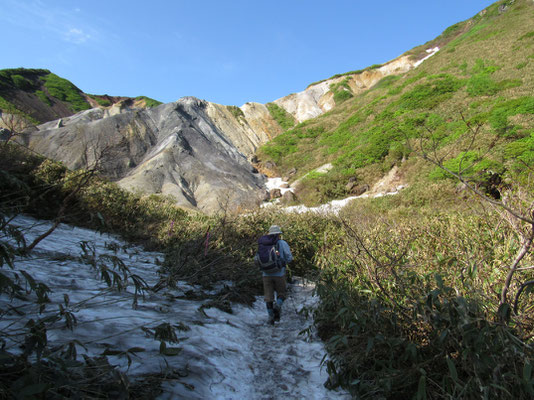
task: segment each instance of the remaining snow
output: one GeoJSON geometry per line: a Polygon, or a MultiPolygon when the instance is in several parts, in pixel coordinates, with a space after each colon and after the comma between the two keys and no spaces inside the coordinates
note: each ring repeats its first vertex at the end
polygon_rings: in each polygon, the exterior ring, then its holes
{"type": "MultiPolygon", "coordinates": [[[[329,214],[339,214],[342,208],[344,207],[352,201],[356,199],[362,199],[370,197],[375,198],[385,196],[389,196],[397,194],[407,186],[405,185],[398,185],[394,191],[389,192],[385,191],[381,191],[377,193],[375,189],[380,188],[380,184],[373,188],[373,191],[365,193],[359,196],[351,196],[341,200],[332,200],[331,202],[315,207],[307,207],[303,205],[293,206],[281,208],[281,210],[288,212],[293,212],[301,214],[308,212],[313,212],[324,215],[329,214]]],[[[293,191],[293,188],[281,188],[281,186],[288,183],[279,178],[268,178],[266,184],[268,190],[279,189],[282,191],[282,195],[288,190],[293,191]]],[[[281,199],[277,199],[273,201],[262,203],[262,207],[271,207],[279,203],[281,199]]],[[[331,164],[327,164],[322,167],[327,171],[331,164]]]]}
{"type": "Polygon", "coordinates": [[[333,169],[333,165],[330,163],[328,163],[314,170],[314,172],[321,173],[326,173],[333,169]]]}
{"type": "Polygon", "coordinates": [[[361,198],[366,198],[370,197],[375,198],[381,197],[389,195],[395,195],[399,193],[404,187],[403,185],[399,185],[394,192],[383,192],[374,194],[366,193],[359,196],[353,196],[340,200],[334,200],[328,203],[315,207],[307,207],[303,205],[292,206],[283,208],[283,211],[300,213],[313,212],[320,214],[338,214],[341,210],[344,207],[353,200],[361,198]]]}
{"type": "Polygon", "coordinates": [[[429,54],[427,56],[420,60],[414,63],[414,68],[418,67],[421,64],[426,60],[435,54],[440,50],[439,47],[434,47],[436,48],[428,49],[425,51],[429,54]]]}
{"type": "Polygon", "coordinates": [[[273,189],[280,189],[282,196],[285,192],[289,191],[293,191],[293,189],[289,187],[287,188],[283,188],[280,186],[288,185],[288,182],[284,181],[279,177],[275,177],[277,178],[268,178],[266,184],[266,186],[268,190],[269,191],[273,189]]]}
{"type": "MultiPolygon", "coordinates": [[[[158,253],[144,251],[138,247],[131,247],[114,237],[62,224],[48,237],[40,243],[30,257],[16,261],[16,271],[24,270],[33,275],[36,280],[46,283],[53,291],[45,312],[39,316],[34,305],[28,306],[16,299],[12,301],[4,295],[0,296],[0,310],[14,310],[10,306],[23,306],[24,318],[12,311],[5,311],[0,314],[0,329],[21,328],[31,318],[42,318],[56,311],[59,304],[64,304],[64,294],[68,293],[71,301],[67,309],[75,314],[78,323],[71,332],[58,323],[48,331],[49,345],[63,344],[77,338],[86,347],[77,346],[78,352],[93,356],[101,354],[107,349],[126,350],[136,347],[146,349],[135,356],[128,373],[133,377],[149,373],[169,372],[181,377],[166,381],[161,399],[185,398],[190,399],[349,399],[349,394],[329,391],[322,386],[328,376],[319,366],[325,351],[323,345],[314,334],[309,340],[297,333],[311,325],[298,311],[305,306],[312,307],[318,299],[312,295],[313,286],[299,280],[290,286],[290,297],[285,303],[281,322],[276,326],[266,325],[266,313],[264,301],[259,296],[252,308],[240,305],[234,306],[234,315],[215,309],[199,310],[204,301],[187,300],[182,296],[188,291],[202,292],[200,288],[181,282],[176,289],[149,293],[132,309],[133,287],[121,292],[109,290],[92,267],[80,261],[80,242],[91,242],[96,255],[116,256],[129,267],[131,273],[139,275],[151,286],[158,282],[158,261],[164,257],[158,253]],[[141,328],[153,328],[165,322],[175,325],[182,323],[191,330],[176,332],[181,343],[168,346],[183,348],[178,356],[162,356],[159,352],[159,342],[141,328]]],[[[18,217],[14,222],[25,229],[26,238],[30,240],[46,230],[51,224],[26,217],[18,217]]],[[[24,339],[16,336],[7,339],[6,349],[14,352],[24,339]]],[[[125,357],[109,356],[110,361],[125,371],[129,368],[125,357]]]]}

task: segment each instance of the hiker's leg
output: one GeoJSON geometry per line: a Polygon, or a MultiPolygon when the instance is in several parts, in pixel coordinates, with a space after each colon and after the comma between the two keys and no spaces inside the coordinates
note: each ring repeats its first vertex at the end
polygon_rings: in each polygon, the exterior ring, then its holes
{"type": "Polygon", "coordinates": [[[264,294],[267,310],[269,318],[269,323],[274,324],[275,317],[274,310],[274,284],[273,277],[265,276],[263,278],[264,294]]]}
{"type": "Polygon", "coordinates": [[[277,293],[277,297],[276,304],[274,304],[274,316],[275,320],[280,320],[282,304],[286,297],[286,282],[285,275],[281,277],[274,277],[274,289],[277,293]]]}
{"type": "Polygon", "coordinates": [[[274,292],[275,288],[273,278],[275,277],[264,276],[263,278],[264,296],[265,302],[273,302],[274,300],[274,292]]]}
{"type": "MultiPolygon", "coordinates": [[[[287,277],[284,276],[280,277],[273,277],[273,281],[274,291],[276,291],[277,295],[277,301],[278,303],[278,298],[282,302],[285,300],[287,292],[286,282],[286,278],[287,277]]],[[[274,297],[273,295],[273,299],[274,301],[274,297]]]]}

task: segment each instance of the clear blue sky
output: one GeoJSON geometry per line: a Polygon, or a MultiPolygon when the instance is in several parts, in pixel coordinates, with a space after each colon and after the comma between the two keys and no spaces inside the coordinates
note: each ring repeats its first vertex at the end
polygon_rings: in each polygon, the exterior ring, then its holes
{"type": "Polygon", "coordinates": [[[433,39],[449,26],[469,18],[493,2],[488,0],[416,0],[412,1],[314,0],[148,0],[97,0],[83,1],[61,0],[0,0],[0,29],[2,40],[0,68],[45,68],[71,81],[86,93],[131,96],[145,95],[164,102],[170,102],[189,95],[225,105],[241,105],[248,101],[265,103],[306,88],[308,84],[341,73],[389,61],[416,46],[433,39]]]}

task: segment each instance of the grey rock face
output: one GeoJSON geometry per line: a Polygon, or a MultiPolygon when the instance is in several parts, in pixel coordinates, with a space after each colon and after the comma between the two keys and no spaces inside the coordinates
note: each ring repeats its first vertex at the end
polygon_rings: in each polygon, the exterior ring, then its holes
{"type": "Polygon", "coordinates": [[[98,161],[104,174],[126,189],[148,193],[159,193],[173,196],[179,205],[213,214],[224,207],[233,208],[238,207],[247,208],[261,202],[265,191],[265,179],[261,174],[255,173],[245,157],[215,125],[206,113],[206,102],[192,97],[188,97],[151,109],[126,111],[113,114],[95,108],[62,120],[62,124],[52,122],[39,126],[37,131],[29,132],[22,138],[30,148],[51,158],[62,161],[71,169],[89,167],[98,161]]]}

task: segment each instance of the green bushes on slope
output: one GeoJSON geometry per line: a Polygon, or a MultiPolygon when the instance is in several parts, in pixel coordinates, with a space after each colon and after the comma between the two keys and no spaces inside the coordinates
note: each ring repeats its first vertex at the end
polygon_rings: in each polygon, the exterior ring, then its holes
{"type": "Polygon", "coordinates": [[[139,100],[144,100],[147,108],[153,108],[163,104],[163,103],[157,100],[150,98],[146,96],[139,96],[134,99],[139,100]]]}
{"type": "MultiPolygon", "coordinates": [[[[491,161],[504,166],[506,170],[513,165],[514,174],[519,172],[519,164],[509,159],[501,159],[511,153],[504,150],[511,146],[516,152],[529,147],[524,145],[531,132],[529,128],[529,97],[534,85],[531,63],[522,64],[521,70],[515,67],[533,54],[531,48],[523,42],[530,40],[526,9],[533,6],[521,1],[513,3],[498,2],[473,19],[453,26],[435,40],[442,42],[453,39],[454,53],[440,51],[416,69],[403,75],[386,77],[365,93],[343,99],[343,107],[337,107],[309,123],[321,130],[314,143],[299,135],[300,126],[284,133],[258,150],[258,156],[264,161],[272,159],[282,173],[296,167],[300,177],[328,161],[334,165],[334,176],[353,175],[375,177],[401,160],[414,156],[406,146],[407,140],[417,138],[434,141],[436,152],[450,153],[449,158],[456,158],[463,149],[454,149],[452,143],[468,130],[464,120],[473,126],[479,126],[477,142],[481,153],[489,152],[491,161]],[[517,140],[523,140],[515,146],[511,143],[517,140]],[[495,48],[496,54],[489,53],[495,48]]],[[[338,85],[338,93],[349,93],[341,81],[338,85]]],[[[304,188],[308,193],[319,192],[313,188],[304,188]]],[[[315,185],[317,181],[309,180],[304,185],[315,185]]],[[[334,196],[338,191],[329,191],[334,196]]]]}
{"type": "Polygon", "coordinates": [[[295,125],[295,121],[294,117],[282,108],[275,103],[267,103],[266,106],[272,118],[279,124],[281,128],[285,131],[291,128],[295,125]]]}
{"type": "Polygon", "coordinates": [[[86,102],[79,89],[69,81],[54,74],[51,73],[43,77],[45,83],[44,84],[50,96],[67,103],[73,112],[79,112],[90,108],[90,105],[86,102]]]}

